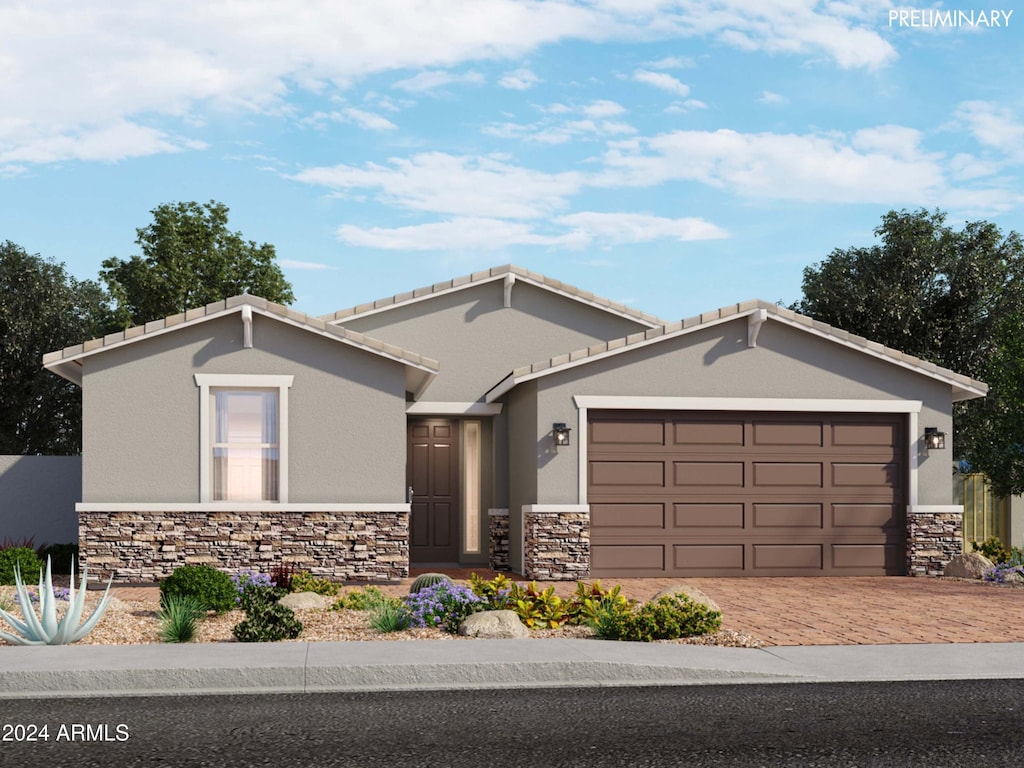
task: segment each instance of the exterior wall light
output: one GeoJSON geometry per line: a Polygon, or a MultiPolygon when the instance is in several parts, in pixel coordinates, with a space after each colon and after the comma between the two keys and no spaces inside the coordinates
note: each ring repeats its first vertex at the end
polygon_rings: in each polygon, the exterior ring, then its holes
{"type": "Polygon", "coordinates": [[[925,430],[925,443],[927,450],[940,450],[945,449],[945,433],[933,427],[927,427],[925,430]]]}
{"type": "Polygon", "coordinates": [[[570,446],[570,436],[571,428],[567,427],[565,423],[553,423],[552,430],[555,447],[570,446]]]}

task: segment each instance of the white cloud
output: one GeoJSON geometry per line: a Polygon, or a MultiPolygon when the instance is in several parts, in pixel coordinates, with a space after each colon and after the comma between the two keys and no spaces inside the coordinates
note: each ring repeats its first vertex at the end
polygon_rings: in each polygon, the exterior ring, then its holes
{"type": "Polygon", "coordinates": [[[597,100],[582,108],[582,113],[589,117],[608,117],[622,114],[626,111],[624,107],[614,101],[606,100],[597,100]]]}
{"type": "Polygon", "coordinates": [[[995,103],[975,100],[960,103],[955,116],[960,122],[964,123],[978,142],[984,146],[1000,151],[1020,161],[1024,161],[1024,124],[1016,121],[1010,110],[995,103]]]}
{"type": "Polygon", "coordinates": [[[652,69],[670,69],[691,68],[696,66],[695,61],[689,57],[669,56],[655,61],[648,62],[646,66],[652,69]]]}
{"type": "Polygon", "coordinates": [[[338,268],[324,263],[287,259],[283,259],[278,262],[285,269],[314,271],[331,270],[335,270],[338,268]]]}
{"type": "Polygon", "coordinates": [[[761,95],[757,100],[758,103],[769,105],[780,105],[788,103],[788,99],[781,94],[766,90],[762,91],[761,95]]]}
{"type": "Polygon", "coordinates": [[[690,217],[680,218],[670,218],[646,214],[617,212],[582,212],[558,217],[553,221],[572,228],[575,232],[608,246],[631,243],[641,243],[665,239],[683,241],[721,239],[729,236],[726,231],[703,219],[690,217]]]}
{"type": "Polygon", "coordinates": [[[395,82],[391,87],[410,92],[425,92],[432,91],[447,85],[459,83],[480,84],[484,82],[484,77],[479,73],[471,71],[461,74],[456,74],[441,70],[426,70],[412,77],[395,82]]]}
{"type": "Polygon", "coordinates": [[[0,156],[41,157],[26,162],[51,162],[53,158],[109,159],[180,150],[192,146],[180,127],[194,131],[213,112],[289,114],[296,91],[320,93],[347,88],[365,76],[386,72],[425,71],[399,82],[414,91],[483,80],[476,72],[453,76],[450,70],[477,62],[519,59],[545,45],[573,39],[596,42],[709,37],[741,48],[813,58],[828,57],[842,67],[878,68],[896,59],[894,48],[873,28],[881,17],[882,0],[850,0],[841,7],[806,1],[719,0],[711,4],[694,0],[591,0],[587,2],[537,2],[522,0],[490,0],[485,4],[451,0],[377,0],[371,3],[339,3],[334,0],[308,0],[301,4],[215,0],[181,0],[175,3],[113,3],[96,0],[49,0],[0,5],[0,99],[6,118],[0,126],[0,156]],[[135,130],[135,139],[119,154],[115,144],[99,149],[79,139],[122,129],[128,124],[135,130]],[[47,142],[66,140],[59,150],[39,149],[40,136],[47,142]]]}
{"type": "Polygon", "coordinates": [[[674,77],[665,73],[645,70],[636,70],[633,74],[633,80],[650,85],[682,97],[688,96],[690,90],[689,87],[674,77]]]}
{"type": "Polygon", "coordinates": [[[381,116],[374,113],[350,107],[341,110],[341,114],[364,129],[376,131],[384,131],[395,130],[398,126],[389,120],[381,116]]]}
{"type": "Polygon", "coordinates": [[[501,87],[514,90],[528,90],[540,81],[540,78],[530,70],[525,68],[521,68],[507,73],[497,82],[501,87]]]}
{"type": "Polygon", "coordinates": [[[205,143],[173,136],[163,131],[125,121],[118,121],[98,126],[82,126],[73,132],[54,132],[49,135],[19,136],[20,131],[10,129],[0,124],[0,167],[24,164],[52,163],[75,159],[79,160],[112,162],[126,158],[207,148],[205,143]]]}
{"type": "Polygon", "coordinates": [[[294,176],[296,180],[342,192],[357,191],[376,191],[383,202],[408,209],[467,217],[534,218],[568,207],[567,198],[580,188],[582,176],[576,172],[546,173],[513,165],[490,157],[454,156],[438,152],[416,154],[409,158],[391,158],[386,166],[371,162],[359,167],[343,165],[308,169],[294,176]]]}
{"type": "Polygon", "coordinates": [[[438,222],[394,228],[371,227],[365,228],[345,224],[337,230],[338,238],[346,244],[380,249],[409,251],[424,250],[495,250],[516,245],[553,246],[568,248],[580,248],[587,244],[586,238],[572,232],[559,235],[544,235],[534,232],[530,226],[522,223],[484,217],[467,217],[438,222]]]}

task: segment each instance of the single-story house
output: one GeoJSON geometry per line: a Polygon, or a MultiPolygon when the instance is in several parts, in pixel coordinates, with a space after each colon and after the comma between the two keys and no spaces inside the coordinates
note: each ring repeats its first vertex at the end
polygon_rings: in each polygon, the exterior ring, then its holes
{"type": "Polygon", "coordinates": [[[346,580],[397,580],[413,567],[490,566],[541,579],[654,576],[870,575],[936,573],[961,549],[961,507],[952,504],[951,403],[985,395],[987,385],[764,301],[749,301],[671,323],[515,266],[502,266],[316,318],[245,294],[46,355],[45,367],[83,387],[82,502],[77,506],[81,554],[97,577],[152,582],[184,563],[205,562],[228,569],[291,563],[319,575],[346,580]]]}

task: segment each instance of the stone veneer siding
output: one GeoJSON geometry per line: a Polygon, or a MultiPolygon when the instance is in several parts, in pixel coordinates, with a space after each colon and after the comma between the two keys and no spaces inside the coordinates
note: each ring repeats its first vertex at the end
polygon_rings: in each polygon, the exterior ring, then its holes
{"type": "Polygon", "coordinates": [[[913,512],[907,514],[907,575],[942,575],[946,564],[955,556],[963,553],[962,512],[913,512]]]}
{"type": "Polygon", "coordinates": [[[590,513],[528,512],[524,511],[525,544],[524,549],[524,576],[531,579],[548,580],[574,580],[588,577],[590,569],[590,513]]]}
{"type": "Polygon", "coordinates": [[[489,523],[489,566],[492,571],[510,571],[509,532],[509,509],[489,509],[488,513],[489,523]]]}
{"type": "Polygon", "coordinates": [[[234,571],[246,566],[266,573],[282,561],[317,576],[339,581],[397,581],[409,576],[409,512],[332,512],[310,511],[242,512],[218,511],[99,511],[79,512],[79,541],[81,562],[90,568],[90,581],[107,581],[112,575],[115,582],[152,582],[168,576],[180,565],[204,563],[219,569],[234,571]]]}

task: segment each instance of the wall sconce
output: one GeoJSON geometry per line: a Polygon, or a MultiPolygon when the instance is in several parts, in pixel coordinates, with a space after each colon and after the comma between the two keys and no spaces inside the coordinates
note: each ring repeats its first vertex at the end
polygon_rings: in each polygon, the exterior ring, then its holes
{"type": "Polygon", "coordinates": [[[570,436],[571,428],[567,427],[565,423],[553,423],[552,430],[555,446],[557,447],[570,445],[570,436]]]}
{"type": "Polygon", "coordinates": [[[928,426],[925,430],[925,444],[927,450],[938,450],[945,449],[945,433],[940,431],[936,428],[928,426]]]}

